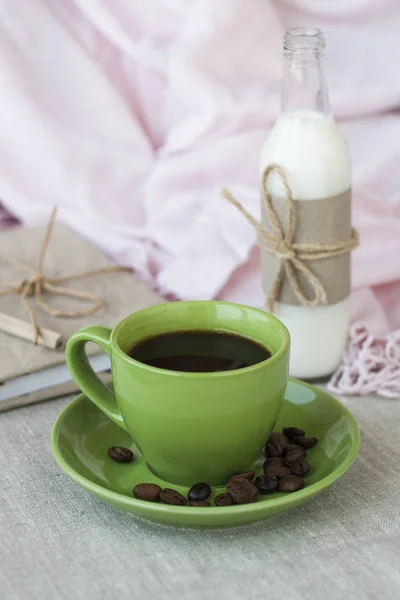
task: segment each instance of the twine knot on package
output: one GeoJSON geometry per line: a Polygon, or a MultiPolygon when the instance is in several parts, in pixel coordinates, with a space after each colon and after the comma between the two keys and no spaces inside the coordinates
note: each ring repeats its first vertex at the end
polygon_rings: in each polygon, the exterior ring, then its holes
{"type": "MultiPolygon", "coordinates": [[[[222,194],[225,199],[239,210],[257,231],[258,244],[261,249],[273,254],[278,262],[276,273],[269,288],[266,305],[269,312],[273,311],[274,303],[280,299],[282,285],[286,278],[298,303],[304,306],[313,307],[328,303],[328,295],[320,277],[315,274],[307,262],[334,258],[347,254],[359,245],[358,232],[352,227],[349,239],[331,243],[295,241],[296,219],[296,209],[293,195],[286,176],[281,166],[271,164],[265,170],[262,177],[261,192],[264,213],[269,226],[268,229],[250,214],[247,210],[228,190],[223,190],[222,194]],[[268,178],[274,172],[279,176],[285,191],[285,227],[281,222],[267,189],[268,178]],[[311,291],[308,295],[301,281],[301,277],[311,291]]],[[[296,204],[307,205],[308,201],[296,204]]]]}
{"type": "MultiPolygon", "coordinates": [[[[1,260],[25,272],[26,276],[19,281],[11,281],[1,282],[0,296],[12,294],[18,295],[23,306],[29,317],[32,327],[32,340],[35,344],[40,343],[41,331],[35,311],[27,300],[32,296],[36,305],[46,313],[56,318],[71,318],[91,315],[100,309],[104,303],[103,299],[87,291],[75,289],[61,285],[67,282],[82,279],[96,275],[130,270],[126,267],[114,265],[65,276],[51,277],[46,275],[43,271],[43,266],[55,219],[57,209],[55,207],[52,212],[48,223],[35,267],[8,256],[0,255],[1,260]],[[52,307],[45,298],[55,295],[73,298],[79,301],[91,303],[88,307],[75,310],[67,310],[52,307]]],[[[56,339],[55,349],[62,349],[66,341],[60,336],[56,339]]]]}

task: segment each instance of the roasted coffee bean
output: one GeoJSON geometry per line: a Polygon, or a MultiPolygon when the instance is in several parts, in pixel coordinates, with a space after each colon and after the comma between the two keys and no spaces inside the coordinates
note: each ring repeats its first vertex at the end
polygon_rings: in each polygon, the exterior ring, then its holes
{"type": "Polygon", "coordinates": [[[281,433],[275,432],[273,432],[268,439],[268,443],[275,443],[279,444],[283,446],[289,443],[289,441],[288,437],[287,437],[281,433]]]}
{"type": "Polygon", "coordinates": [[[217,506],[230,506],[235,504],[235,502],[231,495],[228,493],[222,493],[218,495],[217,495],[214,500],[214,504],[217,506]]]}
{"type": "Polygon", "coordinates": [[[291,439],[295,437],[300,437],[305,436],[305,431],[301,429],[294,427],[285,427],[287,428],[283,428],[283,434],[289,438],[291,439]]]}
{"type": "Polygon", "coordinates": [[[211,487],[206,483],[198,483],[193,485],[190,489],[188,493],[188,499],[191,501],[201,501],[205,500],[210,496],[211,492],[211,487]]]}
{"type": "Polygon", "coordinates": [[[134,497],[138,499],[153,502],[158,502],[159,496],[161,489],[158,485],[150,483],[142,483],[135,486],[133,490],[134,497]]]}
{"type": "Polygon", "coordinates": [[[314,447],[318,442],[317,438],[313,437],[306,438],[304,437],[296,437],[291,440],[295,443],[306,449],[309,449],[314,447]]]}
{"type": "Polygon", "coordinates": [[[305,476],[309,474],[311,470],[311,466],[309,462],[305,460],[304,460],[300,462],[300,464],[303,470],[303,475],[305,476]]]}
{"type": "Polygon", "coordinates": [[[274,492],[278,489],[278,478],[273,475],[267,474],[256,477],[255,484],[258,490],[262,494],[266,494],[274,492]]]}
{"type": "Polygon", "coordinates": [[[292,463],[290,466],[291,474],[296,475],[300,477],[304,477],[305,476],[310,472],[311,468],[310,464],[307,461],[303,460],[296,463],[292,463]]]}
{"type": "Polygon", "coordinates": [[[303,448],[299,447],[300,448],[287,453],[285,457],[285,461],[284,461],[287,466],[290,466],[292,462],[293,463],[298,462],[304,459],[305,455],[305,451],[303,448]]]}
{"type": "Polygon", "coordinates": [[[299,476],[293,475],[287,475],[281,479],[280,478],[279,485],[279,491],[286,492],[295,492],[303,488],[305,482],[299,476]]]}
{"type": "Polygon", "coordinates": [[[284,466],[267,466],[266,470],[266,474],[273,475],[279,478],[283,477],[289,474],[290,474],[290,470],[288,467],[284,466]]]}
{"type": "Polygon", "coordinates": [[[263,464],[263,468],[265,473],[267,472],[268,467],[273,466],[278,466],[280,467],[285,466],[284,463],[284,459],[280,457],[275,457],[271,458],[267,458],[263,464]]]}
{"type": "Polygon", "coordinates": [[[282,446],[279,444],[274,442],[272,443],[268,442],[265,447],[265,452],[267,457],[271,458],[276,457],[280,457],[282,454],[282,446]]]}
{"type": "Polygon", "coordinates": [[[255,471],[253,470],[251,470],[249,471],[234,475],[231,478],[230,476],[230,480],[238,478],[244,478],[250,481],[252,481],[253,480],[255,476],[255,471]]]}
{"type": "Polygon", "coordinates": [[[285,455],[290,452],[295,450],[302,449],[301,446],[300,446],[296,444],[290,443],[282,447],[283,455],[285,455]]]}
{"type": "Polygon", "coordinates": [[[257,498],[257,489],[251,482],[246,479],[242,478],[236,478],[229,481],[227,486],[227,490],[231,495],[234,500],[236,504],[245,504],[255,502],[257,498]]]}
{"type": "Polygon", "coordinates": [[[192,501],[190,502],[190,506],[197,507],[210,507],[211,505],[209,501],[204,500],[202,501],[192,501]]]}
{"type": "Polygon", "coordinates": [[[108,456],[116,462],[123,463],[128,463],[132,461],[134,457],[133,452],[127,448],[121,447],[115,446],[117,447],[110,447],[108,450],[108,456]]]}
{"type": "Polygon", "coordinates": [[[303,469],[300,463],[292,463],[290,466],[290,474],[295,475],[301,477],[303,477],[303,469]]]}
{"type": "Polygon", "coordinates": [[[159,496],[162,501],[166,504],[175,505],[185,505],[187,501],[178,491],[173,489],[166,488],[160,492],[159,496]]]}

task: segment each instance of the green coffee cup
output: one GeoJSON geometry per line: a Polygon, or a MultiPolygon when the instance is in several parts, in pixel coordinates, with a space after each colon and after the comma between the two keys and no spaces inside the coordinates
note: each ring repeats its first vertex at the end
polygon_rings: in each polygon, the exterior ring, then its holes
{"type": "Polygon", "coordinates": [[[284,325],[270,314],[247,306],[215,301],[177,302],[154,306],[132,314],[121,321],[112,329],[100,326],[87,327],[75,333],[68,341],[66,352],[67,363],[73,377],[86,396],[93,402],[112,420],[129,433],[155,474],[169,482],[188,486],[201,481],[214,485],[226,482],[231,475],[243,471],[254,459],[272,430],[278,415],[288,379],[289,335],[284,325]],[[267,347],[273,355],[269,359],[245,368],[230,371],[207,373],[178,372],[155,368],[132,359],[126,353],[138,341],[166,332],[180,330],[206,330],[227,332],[247,337],[267,347]],[[98,344],[111,358],[114,393],[98,379],[88,362],[84,345],[89,341],[98,344]]]}

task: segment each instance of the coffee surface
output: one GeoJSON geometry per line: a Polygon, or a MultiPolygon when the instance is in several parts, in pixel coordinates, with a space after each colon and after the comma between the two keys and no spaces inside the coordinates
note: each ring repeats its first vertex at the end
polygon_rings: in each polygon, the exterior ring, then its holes
{"type": "Polygon", "coordinates": [[[141,341],[134,345],[127,354],[131,357],[140,362],[151,366],[169,370],[185,372],[215,372],[236,370],[256,364],[270,358],[271,354],[267,348],[250,339],[233,334],[221,332],[199,330],[164,333],[141,341]]]}

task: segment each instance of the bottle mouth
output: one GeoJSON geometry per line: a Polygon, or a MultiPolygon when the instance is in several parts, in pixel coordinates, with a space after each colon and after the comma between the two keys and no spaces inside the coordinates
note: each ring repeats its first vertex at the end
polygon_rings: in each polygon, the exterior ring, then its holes
{"type": "Polygon", "coordinates": [[[288,56],[296,55],[301,56],[318,56],[324,51],[325,45],[325,40],[323,31],[317,28],[293,28],[286,31],[283,46],[285,55],[288,56]]]}

